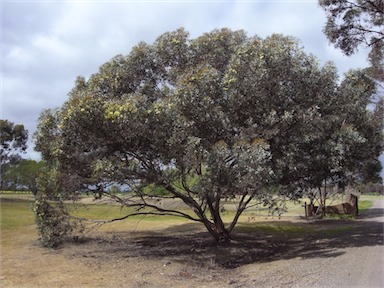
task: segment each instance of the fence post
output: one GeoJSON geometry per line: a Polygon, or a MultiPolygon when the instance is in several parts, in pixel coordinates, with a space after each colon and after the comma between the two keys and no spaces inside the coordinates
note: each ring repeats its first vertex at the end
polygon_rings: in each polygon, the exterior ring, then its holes
{"type": "Polygon", "coordinates": [[[307,204],[305,201],[304,205],[305,211],[305,216],[307,219],[308,215],[307,208],[307,204]]]}

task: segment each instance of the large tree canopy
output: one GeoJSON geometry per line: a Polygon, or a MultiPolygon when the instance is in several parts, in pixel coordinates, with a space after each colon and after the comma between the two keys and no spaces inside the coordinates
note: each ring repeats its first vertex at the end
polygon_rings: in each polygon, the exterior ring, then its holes
{"type": "Polygon", "coordinates": [[[140,43],[126,56],[119,55],[103,65],[90,79],[78,78],[67,102],[60,109],[43,111],[36,136],[36,147],[50,167],[57,189],[44,189],[45,193],[70,196],[82,191],[93,190],[97,196],[109,196],[125,205],[138,208],[136,212],[127,216],[147,213],[175,215],[202,222],[217,241],[226,241],[243,211],[251,204],[271,204],[278,193],[291,197],[299,197],[303,188],[320,186],[323,181],[345,182],[357,177],[368,160],[377,158],[381,150],[380,144],[371,144],[370,135],[366,130],[367,125],[380,138],[380,133],[371,123],[372,113],[365,109],[375,85],[362,73],[354,72],[339,84],[336,68],[330,62],[321,68],[316,58],[305,53],[295,38],[279,35],[273,35],[264,39],[257,37],[247,37],[244,31],[215,30],[192,40],[184,29],[162,34],[153,44],[140,43]],[[194,213],[164,209],[146,198],[156,195],[159,187],[169,196],[181,199],[194,213]],[[128,185],[133,191],[131,198],[122,198],[108,193],[106,188],[115,184],[128,185]],[[236,210],[230,223],[224,223],[221,213],[224,201],[236,198],[236,210]],[[371,147],[361,157],[358,152],[365,147],[371,147]],[[362,122],[354,117],[360,113],[362,122]]]}

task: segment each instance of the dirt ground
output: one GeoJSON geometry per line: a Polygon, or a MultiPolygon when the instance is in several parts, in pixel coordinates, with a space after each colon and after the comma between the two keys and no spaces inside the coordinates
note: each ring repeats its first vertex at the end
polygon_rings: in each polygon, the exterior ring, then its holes
{"type": "Polygon", "coordinates": [[[156,231],[137,230],[131,227],[124,232],[111,230],[107,227],[94,232],[80,244],[69,243],[56,250],[42,248],[37,240],[34,224],[24,228],[26,233],[14,235],[2,235],[1,268],[0,287],[384,287],[383,275],[384,269],[383,222],[384,200],[376,200],[375,205],[356,220],[300,221],[296,219],[270,220],[291,225],[293,220],[297,230],[271,232],[266,230],[251,229],[252,223],[239,228],[234,235],[234,239],[231,243],[218,245],[212,241],[210,237],[200,225],[192,223],[183,223],[176,226],[163,227],[160,223],[156,231]],[[18,249],[3,249],[11,245],[18,249]]]}

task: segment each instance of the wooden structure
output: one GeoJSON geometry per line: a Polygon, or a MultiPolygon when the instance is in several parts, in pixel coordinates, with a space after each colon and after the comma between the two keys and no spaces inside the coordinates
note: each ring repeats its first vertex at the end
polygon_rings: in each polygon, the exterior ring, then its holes
{"type": "MultiPolygon", "coordinates": [[[[339,204],[330,206],[326,206],[325,209],[326,214],[347,214],[357,216],[358,214],[358,199],[357,195],[350,193],[348,196],[348,201],[344,203],[339,204]]],[[[320,213],[322,212],[320,211],[319,206],[315,206],[312,204],[308,204],[308,206],[305,202],[305,213],[306,217],[311,217],[320,213]]]]}

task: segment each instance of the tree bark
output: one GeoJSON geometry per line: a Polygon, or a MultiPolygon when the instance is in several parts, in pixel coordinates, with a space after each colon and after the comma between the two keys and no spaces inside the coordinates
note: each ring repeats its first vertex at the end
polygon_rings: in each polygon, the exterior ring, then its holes
{"type": "Polygon", "coordinates": [[[205,220],[203,220],[203,222],[208,231],[215,240],[216,242],[221,243],[229,242],[231,240],[229,231],[226,229],[224,224],[222,221],[212,222],[205,218],[205,220]]]}

